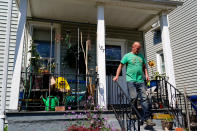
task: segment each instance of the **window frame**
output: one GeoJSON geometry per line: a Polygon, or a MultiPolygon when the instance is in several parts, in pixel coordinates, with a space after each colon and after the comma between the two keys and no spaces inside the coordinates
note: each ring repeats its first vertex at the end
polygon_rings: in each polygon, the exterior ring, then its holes
{"type": "Polygon", "coordinates": [[[166,72],[165,66],[165,62],[163,50],[161,50],[156,53],[157,63],[157,69],[160,75],[161,74],[165,74],[166,72]],[[163,63],[162,61],[162,57],[161,56],[163,53],[163,63]],[[163,67],[162,67],[164,64],[164,70],[162,69],[163,67]]]}

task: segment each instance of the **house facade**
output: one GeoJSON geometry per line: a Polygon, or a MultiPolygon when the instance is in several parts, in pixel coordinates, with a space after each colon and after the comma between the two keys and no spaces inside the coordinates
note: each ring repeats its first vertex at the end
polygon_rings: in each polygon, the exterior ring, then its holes
{"type": "MultiPolygon", "coordinates": [[[[196,31],[197,29],[195,25],[197,24],[196,19],[197,14],[196,13],[197,1],[193,0],[185,0],[182,6],[179,7],[172,11],[169,15],[169,21],[170,29],[169,27],[172,53],[172,57],[174,69],[175,85],[177,89],[183,92],[185,86],[187,90],[188,95],[195,95],[197,94],[197,90],[195,88],[197,83],[196,78],[197,80],[196,71],[196,52],[196,40],[197,36],[196,31]]],[[[145,34],[145,41],[147,57],[148,60],[154,60],[156,63],[156,67],[153,68],[154,72],[159,72],[160,74],[165,73],[165,68],[167,64],[165,61],[166,60],[165,55],[164,49],[162,45],[161,34],[160,25],[158,21],[157,23],[153,24],[152,29],[145,34]]],[[[151,75],[151,70],[149,67],[149,72],[151,75]]]]}
{"type": "MultiPolygon", "coordinates": [[[[33,50],[32,43],[36,45],[36,50],[42,61],[42,65],[45,69],[48,63],[50,64],[49,71],[52,72],[52,63],[55,64],[54,74],[81,74],[86,73],[87,69],[84,71],[85,68],[97,73],[97,84],[95,84],[97,95],[96,100],[101,107],[107,108],[107,104],[111,102],[108,93],[111,87],[109,85],[110,76],[114,74],[117,67],[122,56],[131,50],[131,44],[135,41],[141,42],[143,49],[142,47],[141,53],[148,58],[150,57],[144,53],[150,48],[144,42],[145,34],[152,26],[155,22],[159,20],[162,34],[162,44],[165,49],[164,53],[165,59],[169,66],[166,68],[166,72],[169,76],[169,80],[173,85],[175,82],[171,45],[169,30],[168,13],[175,9],[177,6],[182,5],[182,2],[169,0],[160,0],[156,1],[152,0],[119,1],[107,0],[87,0],[83,1],[79,0],[47,0],[43,1],[37,0],[30,1],[26,0],[0,0],[1,18],[1,62],[0,71],[1,81],[0,86],[2,91],[1,102],[2,114],[4,114],[4,110],[18,110],[18,108],[20,97],[20,92],[24,91],[24,78],[26,70],[30,70],[30,74],[32,74],[30,64],[31,66],[31,60],[35,60],[37,57],[32,55],[33,50]],[[85,67],[83,63],[84,59],[82,45],[84,45],[90,43],[91,48],[87,49],[88,55],[87,59],[88,63],[88,67],[85,67]]],[[[125,78],[125,68],[124,68],[120,77],[120,84],[126,87],[125,78]]],[[[78,81],[79,84],[81,79],[77,77],[72,76],[67,78],[67,81],[78,81]]],[[[50,97],[50,87],[47,92],[50,97]]],[[[29,79],[33,79],[31,75],[29,79]]]]}

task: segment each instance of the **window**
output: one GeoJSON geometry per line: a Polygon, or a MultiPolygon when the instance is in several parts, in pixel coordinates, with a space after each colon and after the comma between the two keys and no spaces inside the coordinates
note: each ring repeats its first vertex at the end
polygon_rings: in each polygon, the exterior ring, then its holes
{"type": "MultiPolygon", "coordinates": [[[[40,60],[42,68],[46,69],[49,68],[49,65],[51,59],[51,63],[54,63],[55,49],[55,43],[53,40],[52,45],[51,47],[51,32],[50,28],[44,28],[36,27],[34,28],[33,39],[34,39],[33,42],[36,46],[36,50],[40,56],[41,59],[40,60]],[[52,51],[51,49],[52,47],[52,51]]],[[[54,40],[55,33],[53,30],[52,39],[54,40]]]]}
{"type": "MultiPolygon", "coordinates": [[[[107,45],[105,46],[106,50],[106,73],[107,75],[111,75],[115,76],[116,74],[117,69],[120,63],[121,57],[121,46],[107,45]]],[[[122,74],[121,72],[120,77],[122,74]]]]}
{"type": "Polygon", "coordinates": [[[161,55],[160,53],[161,65],[161,74],[165,73],[165,68],[164,57],[163,52],[161,55]]]}
{"type": "Polygon", "coordinates": [[[161,37],[161,30],[160,29],[156,29],[154,32],[154,36],[153,40],[154,44],[155,45],[162,42],[161,37]]]}
{"type": "MultiPolygon", "coordinates": [[[[45,58],[50,58],[50,56],[51,42],[49,41],[34,41],[34,42],[37,46],[36,47],[38,54],[39,52],[40,57],[45,58]]],[[[52,51],[51,58],[54,58],[54,41],[52,44],[52,51]]]]}
{"type": "Polygon", "coordinates": [[[158,67],[157,67],[160,74],[164,74],[165,72],[165,64],[163,51],[159,51],[157,54],[157,63],[158,67]]]}

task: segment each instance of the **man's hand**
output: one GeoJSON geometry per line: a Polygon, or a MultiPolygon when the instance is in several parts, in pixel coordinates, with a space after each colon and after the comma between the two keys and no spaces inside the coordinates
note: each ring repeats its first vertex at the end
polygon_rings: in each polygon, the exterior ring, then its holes
{"type": "Polygon", "coordinates": [[[116,81],[114,82],[118,81],[118,78],[122,69],[124,65],[121,63],[120,63],[116,72],[116,75],[113,79],[113,81],[116,81]]]}
{"type": "Polygon", "coordinates": [[[114,77],[113,80],[113,81],[117,82],[115,81],[118,81],[118,77],[114,77]]]}
{"type": "Polygon", "coordinates": [[[144,63],[143,67],[146,78],[147,83],[149,81],[150,81],[147,69],[146,70],[146,65],[144,63]]]}
{"type": "Polygon", "coordinates": [[[147,82],[150,81],[149,76],[146,76],[146,80],[147,82]]]}

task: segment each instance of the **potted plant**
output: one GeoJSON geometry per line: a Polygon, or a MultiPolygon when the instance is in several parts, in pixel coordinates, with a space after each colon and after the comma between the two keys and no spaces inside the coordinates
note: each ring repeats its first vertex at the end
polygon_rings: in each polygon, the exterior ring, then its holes
{"type": "Polygon", "coordinates": [[[41,65],[40,62],[40,56],[36,49],[36,47],[37,45],[33,43],[32,42],[31,48],[32,49],[28,51],[31,53],[31,58],[29,59],[30,63],[30,72],[38,73],[41,65]]]}
{"type": "Polygon", "coordinates": [[[79,114],[79,113],[72,111],[71,113],[71,107],[68,107],[68,111],[63,115],[68,116],[66,115],[70,116],[71,114],[75,116],[76,117],[70,117],[70,119],[72,119],[76,121],[76,123],[71,125],[67,127],[67,131],[120,131],[120,130],[115,128],[114,125],[115,124],[109,125],[108,122],[108,118],[103,116],[102,114],[103,114],[104,109],[98,105],[96,106],[94,102],[93,104],[93,100],[94,100],[92,96],[88,96],[86,103],[84,105],[85,110],[79,114]],[[91,111],[92,108],[94,108],[94,111],[91,111]]]}
{"type": "Polygon", "coordinates": [[[167,127],[168,130],[172,130],[174,121],[174,119],[171,115],[170,117],[166,117],[165,119],[161,120],[162,128],[164,131],[167,127]]]}

